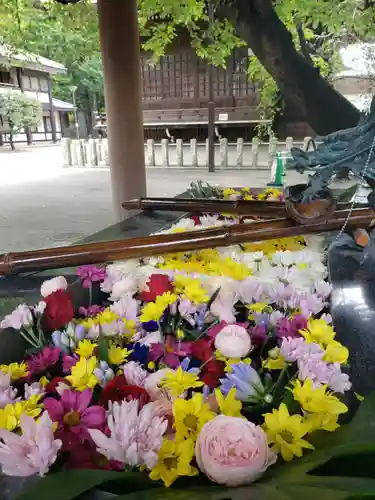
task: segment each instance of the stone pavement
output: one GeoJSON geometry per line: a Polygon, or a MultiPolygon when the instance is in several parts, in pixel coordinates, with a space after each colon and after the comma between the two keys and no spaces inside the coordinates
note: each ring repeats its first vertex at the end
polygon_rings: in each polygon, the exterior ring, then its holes
{"type": "MultiPolygon", "coordinates": [[[[116,222],[112,210],[110,178],[109,170],[104,168],[86,169],[65,169],[61,167],[62,163],[61,151],[58,146],[47,145],[42,147],[23,148],[13,153],[4,148],[0,148],[0,252],[14,251],[66,245],[116,222]]],[[[220,170],[212,175],[202,168],[191,169],[171,168],[147,168],[147,180],[148,196],[173,196],[185,190],[193,180],[201,179],[217,185],[234,186],[264,186],[269,178],[269,171],[233,170],[220,170]]],[[[302,176],[293,172],[287,176],[287,182],[294,183],[301,182],[302,176]]]]}

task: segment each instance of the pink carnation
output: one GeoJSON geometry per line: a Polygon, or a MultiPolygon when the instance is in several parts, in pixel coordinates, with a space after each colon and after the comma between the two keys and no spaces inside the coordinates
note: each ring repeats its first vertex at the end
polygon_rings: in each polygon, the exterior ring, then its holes
{"type": "Polygon", "coordinates": [[[12,432],[5,430],[0,430],[0,462],[4,474],[11,476],[15,476],[24,477],[38,474],[42,476],[46,474],[51,466],[56,460],[58,451],[63,443],[59,440],[54,440],[52,423],[46,411],[37,423],[32,417],[24,415],[21,416],[22,435],[18,435],[12,432]]]}
{"type": "Polygon", "coordinates": [[[145,381],[148,376],[148,372],[141,367],[140,363],[134,361],[130,361],[123,366],[123,372],[126,379],[128,385],[134,385],[139,387],[143,387],[145,381]]]}
{"type": "Polygon", "coordinates": [[[244,419],[219,415],[204,425],[197,439],[195,452],[198,465],[201,471],[207,475],[212,481],[229,486],[239,486],[251,483],[260,477],[270,465],[275,463],[277,456],[269,449],[264,431],[258,426],[244,419]]]}

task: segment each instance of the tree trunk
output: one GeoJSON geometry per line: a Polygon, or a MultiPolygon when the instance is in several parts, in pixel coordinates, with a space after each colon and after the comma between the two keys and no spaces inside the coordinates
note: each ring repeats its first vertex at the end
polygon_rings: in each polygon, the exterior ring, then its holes
{"type": "Polygon", "coordinates": [[[277,15],[270,0],[232,0],[236,11],[236,24],[239,28],[239,34],[248,44],[261,63],[272,76],[278,85],[287,106],[299,111],[301,115],[318,134],[324,135],[340,129],[349,128],[356,125],[360,116],[359,111],[321,76],[318,69],[311,66],[308,62],[297,50],[294,44],[290,33],[277,15]]]}
{"type": "Polygon", "coordinates": [[[15,150],[15,147],[13,139],[13,133],[10,133],[9,136],[9,140],[10,146],[12,150],[15,150]]]}

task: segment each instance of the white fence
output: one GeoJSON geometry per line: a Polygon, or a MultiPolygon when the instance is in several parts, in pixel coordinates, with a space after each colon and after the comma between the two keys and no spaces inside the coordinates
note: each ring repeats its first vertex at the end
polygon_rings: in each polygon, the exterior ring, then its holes
{"type": "MultiPolygon", "coordinates": [[[[215,144],[215,167],[220,168],[250,168],[270,169],[277,150],[287,155],[293,146],[300,147],[306,149],[310,139],[308,136],[302,141],[295,141],[292,137],[288,137],[284,143],[272,138],[269,142],[261,142],[256,137],[249,143],[240,138],[234,143],[228,143],[227,139],[223,138],[215,144]]],[[[191,168],[208,166],[208,142],[199,144],[195,138],[187,143],[178,138],[174,144],[167,139],[163,139],[159,143],[150,138],[145,144],[145,162],[147,167],[184,167],[191,168]]],[[[68,167],[103,167],[109,165],[108,146],[108,139],[75,140],[64,138],[61,142],[64,158],[64,165],[68,167]]]]}

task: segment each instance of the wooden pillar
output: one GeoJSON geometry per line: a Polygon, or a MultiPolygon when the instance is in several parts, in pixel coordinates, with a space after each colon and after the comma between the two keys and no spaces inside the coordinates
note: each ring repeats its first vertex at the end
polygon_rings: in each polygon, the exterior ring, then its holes
{"type": "MultiPolygon", "coordinates": [[[[22,93],[24,93],[24,84],[22,76],[23,76],[23,72],[22,68],[18,68],[16,69],[17,73],[17,79],[19,87],[22,93]]],[[[27,142],[27,144],[30,145],[32,144],[32,135],[31,128],[28,126],[24,128],[26,136],[27,142]]]]}
{"type": "Polygon", "coordinates": [[[109,156],[111,172],[113,200],[116,215],[119,221],[124,218],[125,213],[121,206],[122,202],[146,195],[146,180],[144,156],[144,142],[141,91],[140,60],[140,43],[137,16],[137,0],[98,0],[99,25],[103,63],[108,134],[109,156]]]}
{"type": "Polygon", "coordinates": [[[52,93],[52,82],[50,77],[48,76],[47,80],[48,84],[48,93],[50,110],[51,130],[52,136],[52,140],[55,144],[57,141],[57,137],[56,122],[55,118],[53,102],[52,93]]]}

